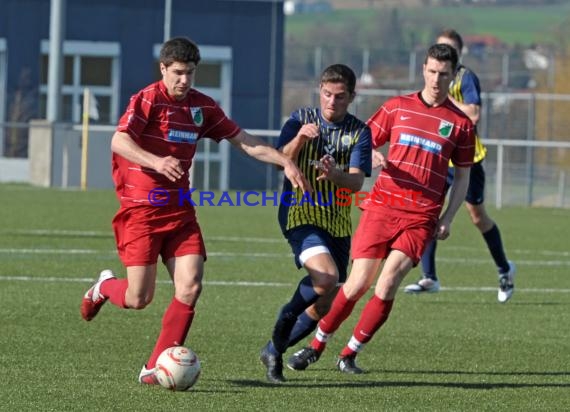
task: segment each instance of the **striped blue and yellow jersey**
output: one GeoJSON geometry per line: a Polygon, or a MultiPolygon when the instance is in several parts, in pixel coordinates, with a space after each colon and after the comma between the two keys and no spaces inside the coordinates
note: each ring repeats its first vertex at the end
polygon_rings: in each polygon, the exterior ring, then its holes
{"type": "MultiPolygon", "coordinates": [[[[459,65],[456,75],[450,86],[449,92],[452,97],[460,103],[469,104],[473,104],[481,106],[481,92],[479,80],[475,73],[468,68],[462,65],[459,65]]],[[[483,144],[480,137],[477,132],[477,128],[475,126],[475,148],[474,163],[480,162],[485,158],[487,149],[483,144]]]]}
{"type": "Polygon", "coordinates": [[[341,188],[331,181],[324,180],[316,181],[320,173],[316,167],[323,156],[328,154],[334,158],[338,168],[346,172],[352,167],[360,169],[368,177],[371,173],[371,137],[370,130],[365,123],[348,113],[340,123],[330,123],[323,119],[319,108],[301,108],[293,113],[282,128],[277,147],[281,148],[294,139],[302,126],[311,123],[318,125],[320,132],[319,137],[306,142],[301,149],[298,156],[298,166],[311,184],[314,190],[312,194],[303,193],[300,189],[293,189],[289,180],[285,178],[283,189],[283,195],[290,194],[289,200],[281,203],[279,209],[279,222],[283,232],[302,225],[313,225],[325,230],[335,237],[350,236],[352,232],[351,219],[351,208],[346,201],[339,202],[336,196],[341,188]]]}

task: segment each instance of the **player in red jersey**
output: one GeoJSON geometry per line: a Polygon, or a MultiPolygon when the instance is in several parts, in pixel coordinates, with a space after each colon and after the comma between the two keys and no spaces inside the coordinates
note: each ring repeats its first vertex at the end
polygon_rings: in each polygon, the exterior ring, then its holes
{"type": "MultiPolygon", "coordinates": [[[[471,168],[470,177],[465,205],[472,222],[480,232],[498,270],[499,286],[497,296],[499,302],[504,303],[511,299],[514,292],[514,279],[516,272],[516,267],[513,262],[507,259],[499,227],[489,215],[485,206],[485,185],[486,177],[484,165],[487,150],[477,132],[475,138],[475,152],[474,163],[471,168]]],[[[473,71],[459,63],[454,79],[450,85],[449,95],[452,102],[466,114],[473,121],[476,130],[481,113],[481,90],[478,77],[473,71]]],[[[435,257],[437,246],[435,238],[426,248],[421,260],[422,276],[417,282],[406,286],[404,291],[408,293],[431,293],[439,291],[440,284],[437,274],[435,257]]],[[[460,57],[463,46],[463,40],[459,33],[452,29],[446,29],[440,33],[437,39],[437,43],[448,44],[454,48],[460,57]]],[[[453,168],[450,168],[448,175],[448,183],[453,179],[453,168]]]]}
{"type": "Polygon", "coordinates": [[[154,295],[158,257],[161,257],[174,283],[174,296],[163,317],[162,328],[150,357],[139,374],[139,383],[156,384],[155,364],[160,353],[168,347],[183,345],[194,316],[194,309],[202,288],[203,267],[206,256],[205,247],[192,203],[176,195],[189,191],[189,171],[199,138],[210,138],[218,142],[226,138],[235,146],[256,159],[283,167],[285,175],[297,187],[307,190],[311,189],[301,172],[291,160],[258,138],[247,133],[226,116],[214,100],[191,87],[200,56],[198,47],[189,39],[178,37],[164,43],[160,55],[161,80],[148,86],[132,97],[112,139],[111,147],[113,154],[113,177],[121,208],[112,220],[119,257],[126,268],[127,278],[119,279],[109,270],[102,271],[97,282],[86,292],[81,305],[81,316],[88,321],[92,320],[107,300],[120,308],[142,309],[150,303],[154,295]]]}
{"type": "Polygon", "coordinates": [[[314,355],[305,357],[312,362],[318,360],[329,338],[350,314],[358,300],[369,290],[384,261],[372,298],[365,305],[351,338],[340,354],[336,367],[344,373],[362,373],[356,362],[356,356],[388,318],[399,286],[406,275],[419,261],[426,245],[435,234],[439,240],[449,237],[451,223],[466,194],[474,152],[474,131],[472,121],[448,99],[448,87],[453,78],[458,61],[458,55],[450,45],[439,44],[429,47],[423,67],[424,87],[420,92],[390,99],[368,120],[374,149],[389,143],[387,158],[382,157],[382,169],[368,198],[361,205],[363,212],[353,238],[352,256],[353,260],[352,269],[347,281],[339,291],[328,314],[320,320],[315,337],[306,351],[314,355]],[[446,210],[440,215],[444,203],[448,165],[451,159],[456,167],[455,178],[446,210]]]}

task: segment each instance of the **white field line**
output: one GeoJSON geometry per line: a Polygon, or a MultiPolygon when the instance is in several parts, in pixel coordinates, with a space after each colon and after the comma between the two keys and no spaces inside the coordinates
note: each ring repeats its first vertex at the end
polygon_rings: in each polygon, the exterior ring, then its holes
{"type": "MultiPolygon", "coordinates": [[[[0,281],[10,281],[33,282],[56,283],[93,283],[95,279],[93,278],[73,278],[51,277],[23,276],[6,276],[0,275],[0,281]]],[[[202,281],[205,285],[228,286],[255,286],[278,287],[290,287],[294,284],[274,282],[261,282],[239,281],[202,281]]],[[[166,280],[157,280],[156,284],[170,284],[173,282],[166,280]]]]}
{"type": "MultiPolygon", "coordinates": [[[[0,255],[55,255],[59,256],[72,255],[85,255],[116,256],[116,251],[113,250],[105,251],[94,249],[76,249],[30,248],[0,248],[0,255]]],[[[253,252],[236,252],[218,251],[216,252],[207,252],[209,257],[259,258],[266,258],[270,259],[281,258],[290,258],[294,256],[290,253],[275,253],[253,252]]],[[[514,262],[519,266],[550,267],[570,267],[570,260],[517,260],[514,262]]],[[[489,263],[490,258],[462,258],[438,257],[438,261],[447,263],[470,264],[479,264],[483,265],[489,263]]]]}
{"type": "MultiPolygon", "coordinates": [[[[0,230],[0,235],[24,235],[47,236],[91,237],[106,237],[113,238],[113,233],[109,231],[92,231],[70,230],[54,230],[32,229],[16,229],[12,230],[0,230]]],[[[204,234],[206,242],[211,241],[248,243],[269,243],[286,244],[286,240],[282,238],[256,237],[220,236],[209,236],[204,234]]],[[[570,257],[570,250],[565,251],[537,250],[507,249],[508,255],[531,255],[535,256],[539,255],[546,256],[570,257]]],[[[484,247],[476,248],[467,246],[445,245],[445,248],[449,250],[464,251],[484,250],[484,247]]]]}
{"type": "MultiPolygon", "coordinates": [[[[0,230],[0,235],[23,235],[46,236],[57,236],[80,237],[106,237],[113,238],[113,233],[108,231],[88,231],[66,230],[53,230],[31,229],[18,229],[16,230],[0,230]]],[[[239,242],[264,243],[286,243],[285,239],[281,238],[270,238],[248,237],[226,236],[206,236],[206,240],[216,241],[239,242]]]]}
{"type": "MultiPolygon", "coordinates": [[[[70,249],[26,248],[0,248],[0,254],[9,254],[13,255],[22,254],[36,254],[59,255],[65,255],[70,254],[75,255],[79,255],[83,254],[88,255],[92,255],[96,254],[113,256],[117,254],[115,250],[105,251],[94,249],[70,249]]],[[[230,257],[244,257],[267,258],[273,258],[290,257],[294,255],[288,253],[270,253],[248,252],[207,252],[208,258],[209,256],[230,257]]]]}
{"type": "MultiPolygon", "coordinates": [[[[50,277],[24,276],[0,276],[0,281],[38,282],[51,283],[93,283],[95,278],[72,278],[50,277]]],[[[294,283],[267,282],[235,281],[209,281],[205,280],[203,285],[223,286],[265,287],[285,287],[289,288],[294,286],[294,283]]],[[[442,287],[439,291],[479,292],[497,291],[497,287],[442,287]]],[[[548,288],[544,289],[538,288],[517,288],[516,293],[570,293],[570,289],[560,289],[548,288]]],[[[166,280],[157,280],[157,284],[171,284],[171,282],[166,280]]]]}

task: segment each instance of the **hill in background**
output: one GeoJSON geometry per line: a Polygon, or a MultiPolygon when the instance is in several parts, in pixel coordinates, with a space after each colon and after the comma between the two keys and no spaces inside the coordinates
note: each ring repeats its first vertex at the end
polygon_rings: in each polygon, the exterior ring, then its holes
{"type": "MultiPolygon", "coordinates": [[[[539,44],[554,47],[565,46],[569,35],[568,28],[570,21],[570,1],[535,1],[531,0],[515,2],[498,0],[492,4],[481,1],[469,4],[453,1],[447,1],[457,6],[425,6],[434,3],[445,3],[444,1],[416,0],[399,1],[385,0],[327,0],[331,10],[318,13],[301,13],[288,16],[286,22],[286,31],[287,39],[303,44],[314,42],[329,43],[331,39],[322,35],[334,31],[345,31],[344,36],[347,45],[377,47],[382,43],[390,45],[389,37],[378,36],[380,29],[379,25],[390,28],[392,34],[402,36],[406,42],[403,46],[410,48],[420,45],[424,46],[432,37],[434,32],[443,27],[457,27],[463,35],[493,35],[509,46],[539,44]],[[350,28],[350,36],[345,34],[350,28]]],[[[331,40],[338,41],[337,37],[331,40]]]]}

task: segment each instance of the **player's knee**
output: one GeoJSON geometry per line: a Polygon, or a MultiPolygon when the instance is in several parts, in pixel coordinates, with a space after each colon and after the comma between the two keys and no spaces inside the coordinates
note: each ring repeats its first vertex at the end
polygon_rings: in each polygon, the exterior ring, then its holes
{"type": "Polygon", "coordinates": [[[135,297],[130,299],[130,302],[128,302],[129,307],[136,310],[140,310],[143,309],[149,305],[152,301],[153,296],[137,296],[135,297]]]}
{"type": "Polygon", "coordinates": [[[364,296],[371,286],[367,284],[350,284],[346,283],[343,287],[343,292],[347,299],[348,300],[357,300],[364,296]]]}
{"type": "Polygon", "coordinates": [[[332,275],[334,276],[328,276],[324,279],[323,286],[327,293],[333,290],[336,286],[338,282],[338,276],[336,276],[332,275]]]}
{"type": "Polygon", "coordinates": [[[472,223],[483,233],[493,227],[494,223],[494,222],[487,214],[483,213],[472,213],[471,216],[472,223]]]}
{"type": "Polygon", "coordinates": [[[474,211],[470,213],[470,217],[472,222],[475,226],[479,226],[482,223],[483,219],[483,215],[477,212],[474,211]]]}
{"type": "Polygon", "coordinates": [[[339,277],[333,276],[325,276],[313,282],[314,290],[320,295],[325,295],[332,291],[336,286],[339,277]]]}
{"type": "Polygon", "coordinates": [[[475,205],[467,204],[470,217],[473,224],[478,227],[482,226],[486,226],[491,220],[487,214],[485,208],[483,204],[475,205]]]}
{"type": "Polygon", "coordinates": [[[177,286],[176,295],[179,300],[188,304],[190,304],[196,301],[200,295],[202,290],[202,282],[196,282],[190,284],[179,287],[177,286]]]}
{"type": "Polygon", "coordinates": [[[409,270],[395,270],[395,271],[382,274],[382,278],[378,281],[375,287],[375,294],[379,297],[383,299],[391,299],[395,296],[402,281],[405,277],[409,270]]]}
{"type": "Polygon", "coordinates": [[[127,289],[125,296],[125,305],[129,308],[137,310],[143,309],[151,303],[154,295],[154,287],[149,290],[144,289],[136,290],[133,288],[129,288],[131,289],[127,289]]]}

